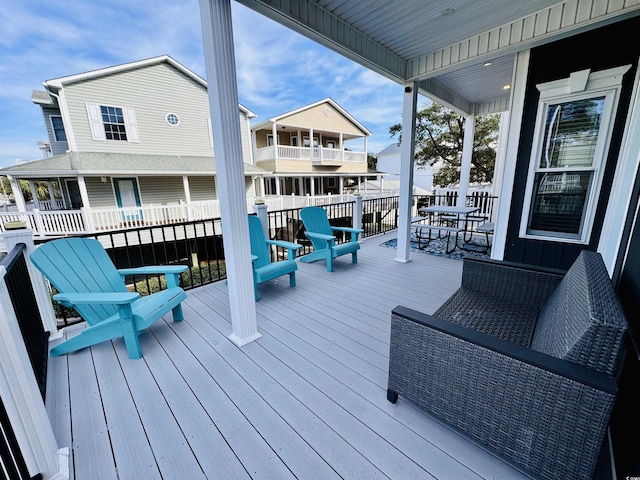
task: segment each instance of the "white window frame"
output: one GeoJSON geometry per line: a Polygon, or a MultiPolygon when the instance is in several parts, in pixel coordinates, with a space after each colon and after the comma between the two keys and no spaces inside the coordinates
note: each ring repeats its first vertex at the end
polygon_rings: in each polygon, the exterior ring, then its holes
{"type": "Polygon", "coordinates": [[[122,109],[127,138],[126,142],[119,140],[109,140],[109,142],[126,143],[140,143],[140,139],[135,109],[129,107],[125,107],[117,105],[99,104],[86,102],[86,109],[90,127],[91,136],[94,141],[107,141],[101,111],[102,106],[122,109]]]}
{"type": "Polygon", "coordinates": [[[540,92],[534,137],[519,233],[521,238],[579,244],[589,244],[607,156],[624,73],[629,69],[630,65],[591,73],[589,69],[572,73],[568,78],[541,84],[536,86],[540,92]],[[606,97],[592,164],[588,167],[559,168],[557,173],[569,173],[573,170],[582,171],[591,170],[593,174],[585,200],[580,230],[578,235],[560,232],[528,232],[533,199],[533,192],[536,173],[549,170],[539,168],[539,161],[544,143],[544,135],[547,109],[551,105],[586,99],[596,97],[606,97]]]}
{"type": "MultiPolygon", "coordinates": [[[[308,148],[310,148],[310,137],[308,136],[303,136],[303,147],[308,148]]],[[[313,147],[318,147],[319,143],[319,138],[316,136],[314,136],[313,139],[313,147]]]]}
{"type": "Polygon", "coordinates": [[[336,142],[332,140],[328,140],[327,143],[327,147],[325,148],[335,149],[336,147],[336,142]]]}
{"type": "Polygon", "coordinates": [[[53,136],[54,141],[57,142],[65,142],[69,141],[67,139],[63,140],[58,139],[53,121],[53,117],[59,118],[62,123],[63,129],[65,133],[65,137],[67,136],[63,118],[62,115],[49,115],[49,120],[53,136]]]}

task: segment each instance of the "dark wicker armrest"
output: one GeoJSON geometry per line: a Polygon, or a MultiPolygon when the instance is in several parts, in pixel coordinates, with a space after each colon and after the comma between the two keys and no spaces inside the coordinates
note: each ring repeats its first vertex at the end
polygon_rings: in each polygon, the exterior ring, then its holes
{"type": "Polygon", "coordinates": [[[535,475],[548,479],[569,478],[590,478],[595,467],[617,392],[616,380],[606,374],[563,360],[403,307],[397,307],[392,314],[388,397],[392,402],[400,395],[430,413],[459,429],[535,475]]]}
{"type": "Polygon", "coordinates": [[[498,298],[503,298],[527,308],[538,310],[544,303],[562,279],[565,272],[560,270],[521,264],[517,263],[473,258],[465,258],[463,264],[462,287],[479,292],[484,292],[498,298]]]}

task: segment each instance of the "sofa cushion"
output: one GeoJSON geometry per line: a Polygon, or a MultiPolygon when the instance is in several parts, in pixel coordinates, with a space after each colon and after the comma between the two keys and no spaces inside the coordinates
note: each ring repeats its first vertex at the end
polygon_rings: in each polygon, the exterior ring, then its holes
{"type": "Polygon", "coordinates": [[[449,321],[511,342],[528,348],[531,343],[538,311],[515,301],[510,301],[484,292],[480,292],[462,287],[457,291],[433,314],[438,317],[449,321]]]}
{"type": "Polygon", "coordinates": [[[590,367],[614,376],[618,373],[624,350],[623,345],[627,324],[600,253],[583,250],[540,311],[531,346],[534,350],[590,367]]]}

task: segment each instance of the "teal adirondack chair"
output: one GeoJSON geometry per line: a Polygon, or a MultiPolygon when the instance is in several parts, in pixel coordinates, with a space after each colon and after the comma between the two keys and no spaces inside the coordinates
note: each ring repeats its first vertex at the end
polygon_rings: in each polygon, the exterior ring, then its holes
{"type": "Polygon", "coordinates": [[[253,274],[254,282],[255,300],[259,301],[258,290],[258,285],[264,282],[271,280],[280,276],[288,274],[290,279],[290,286],[296,286],[295,273],[297,269],[297,265],[295,261],[296,251],[303,246],[291,242],[276,240],[269,240],[265,238],[260,219],[256,216],[248,215],[250,238],[251,250],[253,261],[253,274]],[[287,259],[272,262],[270,253],[269,245],[274,245],[280,247],[286,248],[288,252],[287,259]]]}
{"type": "Polygon", "coordinates": [[[38,247],[30,256],[31,261],[49,280],[58,292],[53,298],[58,302],[77,311],[89,325],[78,334],[50,350],[50,354],[56,356],[72,352],[116,338],[123,337],[129,358],[138,358],[142,357],[138,335],[169,311],[173,312],[173,320],[177,322],[183,320],[181,303],[187,296],[179,284],[179,276],[188,266],[155,266],[121,269],[116,269],[101,243],[94,239],[70,238],[53,240],[38,247]],[[142,297],[136,292],[130,292],[124,282],[124,275],[165,274],[168,289],[142,297]]]}
{"type": "Polygon", "coordinates": [[[343,255],[351,253],[352,257],[352,263],[357,264],[357,252],[360,248],[358,241],[358,235],[364,232],[363,230],[349,227],[339,227],[331,226],[328,219],[326,211],[322,207],[312,206],[303,208],[300,212],[300,217],[304,224],[306,230],[305,234],[311,241],[315,250],[299,259],[303,262],[310,262],[325,259],[327,271],[333,272],[333,259],[343,255]],[[336,238],[334,232],[349,232],[351,235],[351,241],[340,244],[335,243],[336,238]]]}

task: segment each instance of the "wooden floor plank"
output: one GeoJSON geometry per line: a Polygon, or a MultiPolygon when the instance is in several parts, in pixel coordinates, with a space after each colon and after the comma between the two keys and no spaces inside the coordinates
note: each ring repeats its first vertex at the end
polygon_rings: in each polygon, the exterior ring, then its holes
{"type": "Polygon", "coordinates": [[[67,356],[69,368],[70,409],[71,413],[73,460],[74,474],[76,479],[98,478],[107,480],[118,479],[116,467],[112,452],[100,391],[93,364],[92,352],[89,348],[67,356]]]}
{"type": "Polygon", "coordinates": [[[161,477],[153,452],[148,442],[145,430],[128,387],[127,380],[122,370],[112,342],[105,342],[92,348],[95,371],[99,384],[100,392],[109,432],[109,436],[116,465],[118,470],[130,472],[135,478],[160,479],[161,477]]]}

